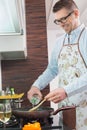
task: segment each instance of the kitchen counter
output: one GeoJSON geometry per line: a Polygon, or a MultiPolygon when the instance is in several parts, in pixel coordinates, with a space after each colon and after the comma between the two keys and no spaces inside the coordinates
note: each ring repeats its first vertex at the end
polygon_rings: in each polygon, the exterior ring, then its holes
{"type": "MultiPolygon", "coordinates": [[[[46,126],[41,129],[43,130],[73,130],[65,126],[62,128],[58,126],[46,127],[46,126]]],[[[20,128],[6,128],[6,130],[23,130],[20,128]]],[[[4,128],[0,128],[0,130],[4,130],[4,128]]]]}
{"type": "MultiPolygon", "coordinates": [[[[6,130],[23,130],[20,128],[6,128],[6,130]]],[[[41,130],[59,130],[58,128],[51,129],[50,127],[50,129],[46,128],[48,129],[44,128],[41,130]]],[[[5,130],[2,128],[0,128],[0,130],[5,130]]],[[[63,130],[61,128],[60,130],[63,130]]]]}
{"type": "MultiPolygon", "coordinates": [[[[50,129],[52,128],[48,128],[44,127],[46,128],[42,128],[42,130],[59,130],[57,127],[50,129]]],[[[6,130],[23,130],[20,128],[6,128],[6,130]]],[[[0,128],[0,130],[4,130],[4,128],[0,128]]],[[[63,129],[59,129],[61,130],[63,129]]]]}

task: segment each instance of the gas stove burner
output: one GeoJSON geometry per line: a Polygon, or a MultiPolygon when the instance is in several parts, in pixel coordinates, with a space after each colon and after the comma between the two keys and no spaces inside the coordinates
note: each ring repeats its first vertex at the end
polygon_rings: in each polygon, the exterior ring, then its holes
{"type": "Polygon", "coordinates": [[[20,119],[20,123],[22,126],[28,123],[31,123],[40,122],[41,126],[51,126],[53,123],[53,118],[51,117],[47,118],[40,118],[42,119],[39,118],[34,120],[32,119],[26,119],[22,118],[20,119]]]}

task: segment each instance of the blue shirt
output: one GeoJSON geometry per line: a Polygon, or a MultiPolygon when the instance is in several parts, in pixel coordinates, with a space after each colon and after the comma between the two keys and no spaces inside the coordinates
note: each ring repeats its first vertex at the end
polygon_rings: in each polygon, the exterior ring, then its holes
{"type": "MultiPolygon", "coordinates": [[[[83,57],[86,64],[86,69],[87,67],[87,28],[83,25],[85,24],[82,24],[74,30],[72,31],[70,35],[66,34],[65,33],[64,35],[60,37],[56,40],[56,44],[55,44],[52,52],[50,61],[46,69],[38,78],[33,84],[32,86],[36,86],[37,87],[41,90],[45,88],[48,84],[53,79],[58,75],[58,56],[60,52],[62,45],[63,47],[63,43],[64,37],[65,39],[65,44],[69,43],[68,42],[68,37],[70,37],[70,43],[73,44],[77,43],[79,35],[80,35],[82,29],[85,27],[85,30],[83,32],[79,41],[79,45],[80,51],[83,57]],[[65,35],[66,35],[66,39],[65,36],[65,35]]],[[[81,77],[77,79],[73,82],[64,87],[65,90],[68,96],[70,96],[81,91],[85,89],[87,89],[87,73],[85,73],[85,74],[81,76],[81,77]]]]}

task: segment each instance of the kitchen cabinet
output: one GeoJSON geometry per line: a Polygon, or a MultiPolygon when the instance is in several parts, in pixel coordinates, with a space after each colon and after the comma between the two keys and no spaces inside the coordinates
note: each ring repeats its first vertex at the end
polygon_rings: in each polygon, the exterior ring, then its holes
{"type": "Polygon", "coordinates": [[[0,50],[1,60],[12,60],[21,59],[25,59],[27,55],[26,40],[26,34],[22,34],[24,35],[11,35],[13,36],[8,35],[4,36],[6,35],[2,36],[0,36],[0,50]]]}
{"type": "Polygon", "coordinates": [[[0,52],[1,60],[12,60],[21,59],[25,59],[27,55],[26,40],[26,19],[25,15],[26,11],[25,6],[25,0],[2,0],[4,1],[0,1],[0,13],[1,11],[0,20],[1,18],[0,23],[0,52]]]}

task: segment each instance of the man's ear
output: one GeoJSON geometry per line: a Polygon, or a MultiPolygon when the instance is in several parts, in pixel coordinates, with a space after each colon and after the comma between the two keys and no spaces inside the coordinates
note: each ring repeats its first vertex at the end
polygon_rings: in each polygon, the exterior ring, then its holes
{"type": "Polygon", "coordinates": [[[74,13],[77,18],[80,14],[79,10],[77,9],[76,10],[75,8],[74,13]]]}

